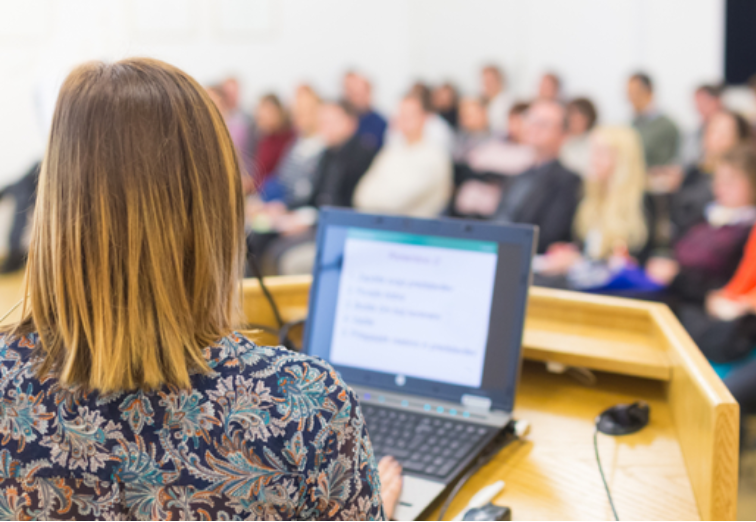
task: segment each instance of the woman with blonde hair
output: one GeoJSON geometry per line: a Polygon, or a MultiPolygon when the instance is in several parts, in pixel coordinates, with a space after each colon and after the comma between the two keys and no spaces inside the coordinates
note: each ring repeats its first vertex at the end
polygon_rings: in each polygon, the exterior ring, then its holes
{"type": "Polygon", "coordinates": [[[645,167],[641,138],[633,128],[622,126],[602,126],[591,132],[591,161],[584,187],[584,196],[578,208],[573,227],[574,243],[554,245],[542,261],[542,272],[552,275],[566,274],[580,266],[584,269],[592,264],[623,263],[631,258],[643,264],[650,250],[645,194],[645,167]]]}
{"type": "MultiPolygon", "coordinates": [[[[196,81],[180,70],[154,59],[128,59],[112,64],[91,62],[70,73],[60,91],[39,183],[21,321],[0,333],[0,427],[3,470],[0,503],[10,519],[356,519],[384,517],[378,472],[357,399],[332,368],[321,361],[278,348],[259,347],[234,330],[240,321],[240,278],[244,256],[243,195],[238,158],[219,111],[196,81]]],[[[384,483],[396,494],[399,464],[382,461],[384,483]]]]}

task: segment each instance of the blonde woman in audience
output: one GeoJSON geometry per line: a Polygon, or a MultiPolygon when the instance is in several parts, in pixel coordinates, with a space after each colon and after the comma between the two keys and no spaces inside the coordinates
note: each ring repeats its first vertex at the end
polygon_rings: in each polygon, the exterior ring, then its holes
{"type": "Polygon", "coordinates": [[[195,79],[166,63],[148,59],[128,59],[112,64],[93,62],[73,70],[61,88],[41,173],[20,322],[0,332],[1,399],[3,482],[0,499],[12,519],[190,520],[195,519],[374,519],[386,517],[401,485],[396,461],[377,467],[357,399],[333,368],[322,361],[274,347],[259,347],[235,329],[241,323],[240,282],[244,251],[243,195],[238,157],[219,111],[195,79]],[[383,482],[384,493],[395,492],[385,511],[379,494],[383,482]]]}
{"type": "Polygon", "coordinates": [[[563,275],[573,270],[585,270],[590,263],[609,264],[623,264],[632,258],[642,263],[648,255],[650,248],[648,219],[645,210],[645,167],[641,140],[637,132],[630,127],[618,126],[608,126],[595,129],[591,136],[591,164],[585,184],[585,194],[578,208],[573,227],[575,242],[554,245],[542,260],[541,272],[552,275],[563,275]]]}

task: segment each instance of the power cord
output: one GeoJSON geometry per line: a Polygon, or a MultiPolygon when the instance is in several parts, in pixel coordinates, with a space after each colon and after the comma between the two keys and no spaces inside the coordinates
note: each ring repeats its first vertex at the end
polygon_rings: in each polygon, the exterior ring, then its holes
{"type": "Polygon", "coordinates": [[[0,318],[0,323],[1,323],[15,311],[23,302],[23,298],[20,300],[14,305],[1,317],[0,318]]]}
{"type": "Polygon", "coordinates": [[[607,481],[604,473],[600,458],[597,439],[599,431],[595,429],[593,438],[594,442],[594,447],[596,459],[600,473],[607,496],[610,505],[614,516],[615,521],[620,521],[614,504],[612,495],[607,481]]]}
{"type": "Polygon", "coordinates": [[[439,512],[438,520],[443,521],[447,511],[456,496],[469,479],[483,467],[491,461],[494,456],[514,442],[519,441],[529,432],[530,426],[527,421],[518,421],[512,420],[507,425],[497,436],[489,447],[480,455],[472,466],[457,482],[451,492],[447,497],[439,512]]]}
{"type": "Polygon", "coordinates": [[[300,348],[290,339],[289,334],[292,328],[304,323],[304,320],[299,320],[287,323],[283,321],[280,311],[271,293],[265,284],[261,269],[254,255],[250,253],[247,257],[249,262],[250,267],[255,277],[258,281],[262,292],[270,306],[278,327],[277,329],[262,325],[256,324],[246,324],[248,328],[258,329],[270,334],[275,335],[278,339],[279,344],[292,351],[300,352],[300,348]]]}

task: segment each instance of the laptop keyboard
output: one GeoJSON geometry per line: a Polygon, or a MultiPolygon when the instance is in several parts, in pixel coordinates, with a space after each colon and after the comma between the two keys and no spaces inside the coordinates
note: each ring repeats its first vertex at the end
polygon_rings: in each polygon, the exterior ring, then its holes
{"type": "Polygon", "coordinates": [[[447,419],[372,405],[362,405],[362,409],[367,425],[374,452],[377,460],[387,455],[393,456],[401,463],[405,471],[419,473],[436,478],[445,478],[484,440],[497,431],[492,427],[447,419]]]}

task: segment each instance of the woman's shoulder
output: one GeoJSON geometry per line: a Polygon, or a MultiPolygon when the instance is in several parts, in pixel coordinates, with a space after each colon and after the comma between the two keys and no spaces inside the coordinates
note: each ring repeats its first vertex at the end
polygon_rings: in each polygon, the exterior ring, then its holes
{"type": "Polygon", "coordinates": [[[25,335],[12,335],[8,332],[0,332],[0,364],[10,362],[14,363],[20,360],[26,360],[30,358],[38,342],[38,334],[32,333],[25,335]]]}
{"type": "Polygon", "coordinates": [[[354,400],[351,392],[338,373],[331,365],[321,359],[292,351],[280,346],[260,346],[242,334],[234,332],[209,348],[206,356],[213,373],[209,376],[203,376],[197,384],[201,387],[234,386],[241,382],[255,383],[255,386],[267,389],[270,396],[281,402],[303,399],[314,404],[328,402],[350,403],[354,400]],[[214,384],[208,381],[219,381],[223,384],[214,384]]]}

